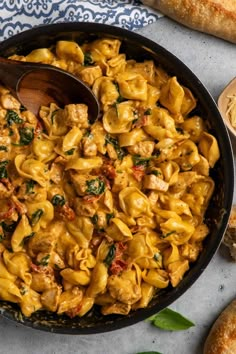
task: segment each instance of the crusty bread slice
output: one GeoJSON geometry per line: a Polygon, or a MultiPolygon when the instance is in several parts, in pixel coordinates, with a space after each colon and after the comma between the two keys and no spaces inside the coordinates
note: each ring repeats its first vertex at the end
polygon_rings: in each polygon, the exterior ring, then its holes
{"type": "Polygon", "coordinates": [[[231,257],[236,261],[236,205],[234,205],[231,212],[229,221],[228,226],[226,232],[224,236],[223,242],[229,249],[231,257]]]}
{"type": "Polygon", "coordinates": [[[218,37],[222,38],[231,42],[236,43],[236,0],[142,0],[143,4],[150,6],[158,10],[167,16],[193,29],[208,33],[218,37]]]}
{"type": "Polygon", "coordinates": [[[203,354],[236,354],[236,299],[231,302],[221,314],[213,325],[205,342],[203,354]]]}

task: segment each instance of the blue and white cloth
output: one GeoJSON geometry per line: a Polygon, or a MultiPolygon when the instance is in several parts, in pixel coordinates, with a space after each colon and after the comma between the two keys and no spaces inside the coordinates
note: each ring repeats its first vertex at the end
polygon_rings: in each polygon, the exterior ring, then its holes
{"type": "Polygon", "coordinates": [[[1,41],[15,34],[31,28],[38,25],[49,24],[61,22],[95,22],[108,24],[121,27],[130,30],[136,30],[154,22],[163,15],[156,11],[144,6],[140,0],[65,0],[0,0],[0,41],[1,41]]]}

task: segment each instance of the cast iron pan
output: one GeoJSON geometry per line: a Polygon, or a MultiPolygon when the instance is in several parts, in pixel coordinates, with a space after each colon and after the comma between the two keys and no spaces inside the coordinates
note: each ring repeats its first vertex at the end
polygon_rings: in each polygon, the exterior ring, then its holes
{"type": "Polygon", "coordinates": [[[125,52],[128,58],[135,58],[139,61],[146,59],[152,59],[159,64],[171,75],[176,75],[180,83],[186,86],[191,90],[198,101],[197,107],[193,113],[198,114],[208,121],[211,133],[217,138],[222,156],[211,173],[216,185],[214,194],[206,214],[206,222],[210,229],[210,233],[205,241],[203,250],[197,262],[193,264],[184,278],[176,288],[166,288],[153,298],[147,308],[137,310],[126,316],[116,315],[102,316],[96,307],[84,317],[71,319],[66,316],[60,316],[44,311],[38,311],[29,318],[23,316],[16,305],[5,302],[0,302],[0,313],[6,318],[36,329],[65,334],[86,334],[110,331],[134,324],[156,313],[169,305],[183,294],[197,279],[207,266],[220,244],[228,222],[232,203],[234,183],[234,171],[233,156],[228,133],[213,98],[199,80],[179,59],[159,45],[135,33],[115,27],[101,24],[87,23],[62,23],[37,27],[14,36],[0,44],[0,55],[6,57],[16,53],[25,55],[35,48],[52,46],[58,40],[73,40],[81,43],[103,37],[118,38],[122,40],[121,52],[125,52]]]}

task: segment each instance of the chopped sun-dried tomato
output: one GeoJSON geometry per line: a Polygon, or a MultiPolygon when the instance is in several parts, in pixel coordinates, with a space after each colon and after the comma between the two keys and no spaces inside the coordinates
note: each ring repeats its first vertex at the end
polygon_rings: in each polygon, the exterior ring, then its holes
{"type": "Polygon", "coordinates": [[[138,182],[140,182],[145,174],[145,167],[142,165],[138,166],[133,166],[132,169],[134,177],[138,182]]]}

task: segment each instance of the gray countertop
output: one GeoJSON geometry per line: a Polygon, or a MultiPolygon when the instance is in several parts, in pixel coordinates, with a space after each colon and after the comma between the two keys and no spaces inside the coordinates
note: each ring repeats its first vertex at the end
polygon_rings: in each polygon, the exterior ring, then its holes
{"type": "MultiPolygon", "coordinates": [[[[196,325],[187,331],[171,332],[163,331],[151,326],[148,322],[142,322],[126,328],[104,334],[76,336],[53,334],[30,329],[7,320],[0,317],[0,331],[1,335],[0,354],[68,354],[72,353],[87,354],[133,354],[144,351],[158,351],[164,354],[201,354],[204,341],[211,325],[219,314],[236,295],[236,264],[231,261],[226,250],[221,246],[204,272],[189,290],[169,307],[181,313],[193,321],[196,325]]],[[[208,89],[216,100],[224,87],[236,74],[236,46],[222,40],[186,28],[166,18],[162,18],[155,23],[142,29],[138,32],[158,43],[181,59],[199,78],[208,89]]],[[[234,146],[234,152],[236,155],[236,141],[232,141],[234,146]]]]}

